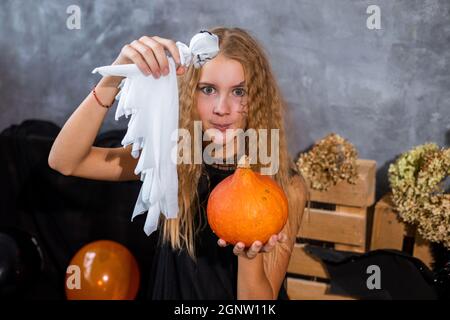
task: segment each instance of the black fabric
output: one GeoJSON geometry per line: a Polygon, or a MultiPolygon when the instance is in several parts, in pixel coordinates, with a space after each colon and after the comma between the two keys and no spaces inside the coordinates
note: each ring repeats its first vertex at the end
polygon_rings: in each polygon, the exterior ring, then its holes
{"type": "Polygon", "coordinates": [[[305,251],[315,257],[321,259],[325,265],[330,277],[330,289],[328,293],[351,296],[360,299],[395,300],[402,299],[412,300],[413,299],[437,299],[438,295],[434,283],[434,275],[423,262],[401,251],[388,249],[372,251],[364,254],[336,251],[330,248],[324,248],[316,246],[306,245],[305,251]],[[373,274],[373,271],[367,271],[370,265],[379,267],[380,283],[380,288],[375,288],[369,289],[367,283],[368,278],[373,274]]]}
{"type": "Polygon", "coordinates": [[[202,229],[196,236],[195,249],[196,247],[197,264],[192,260],[185,249],[179,250],[172,250],[169,243],[161,241],[161,245],[157,248],[152,272],[151,299],[190,299],[195,300],[218,299],[233,299],[236,295],[236,284],[237,257],[233,254],[231,245],[221,249],[217,244],[217,237],[206,222],[205,206],[211,189],[224,178],[233,172],[220,170],[209,166],[204,166],[205,170],[201,177],[198,188],[198,192],[201,205],[200,209],[201,219],[196,219],[194,223],[202,229]],[[208,176],[211,184],[208,188],[208,176]]]}
{"type": "MultiPolygon", "coordinates": [[[[60,128],[51,122],[39,120],[26,120],[20,124],[11,126],[0,133],[0,190],[2,197],[0,203],[0,226],[17,228],[26,232],[36,238],[44,257],[44,271],[20,295],[28,299],[65,299],[64,282],[66,269],[71,259],[83,245],[101,239],[117,241],[127,247],[137,260],[141,271],[141,281],[137,299],[147,299],[153,297],[190,297],[195,296],[233,299],[236,294],[236,270],[235,265],[236,257],[230,255],[230,248],[221,248],[217,245],[208,225],[203,231],[200,253],[203,257],[203,263],[197,273],[205,275],[201,282],[186,282],[185,279],[197,279],[192,265],[183,252],[179,258],[165,246],[158,249],[158,260],[154,260],[159,231],[147,237],[143,230],[145,214],[138,216],[131,222],[131,214],[142,183],[138,181],[120,182],[97,181],[62,175],[48,167],[48,154],[60,128]],[[164,277],[159,280],[157,289],[153,290],[154,278],[154,269],[164,277]],[[163,268],[157,268],[158,264],[166,268],[172,268],[173,274],[163,268]],[[170,285],[162,287],[166,282],[170,285]]],[[[126,130],[115,130],[100,134],[93,145],[102,147],[119,147],[126,130]]],[[[198,186],[204,200],[208,191],[203,178],[198,186]]],[[[220,170],[212,175],[213,185],[225,176],[220,170]]],[[[288,299],[284,287],[280,291],[280,299],[288,299]]]]}
{"type": "Polygon", "coordinates": [[[446,248],[442,243],[431,243],[431,251],[433,259],[432,269],[435,274],[435,281],[437,290],[439,293],[439,297],[442,299],[450,300],[450,249],[446,248]]]}
{"type": "MultiPolygon", "coordinates": [[[[234,300],[237,296],[237,256],[233,254],[233,246],[229,245],[223,248],[217,245],[218,238],[213,232],[207,223],[206,208],[209,195],[212,189],[221,181],[233,173],[234,171],[220,169],[207,165],[203,165],[203,172],[198,185],[198,191],[200,202],[199,218],[195,222],[196,226],[200,226],[200,230],[196,236],[195,246],[196,250],[196,262],[190,257],[185,249],[173,250],[168,243],[164,243],[160,237],[161,244],[157,249],[152,270],[152,277],[149,295],[152,299],[159,300],[167,299],[208,300],[234,300]]],[[[278,299],[288,299],[284,286],[282,286],[278,299]]]]}
{"type": "MultiPolygon", "coordinates": [[[[139,216],[131,223],[131,213],[141,186],[141,181],[119,182],[96,181],[62,175],[48,166],[48,154],[55,138],[61,128],[52,123],[40,120],[26,120],[20,124],[11,126],[0,133],[0,190],[2,197],[0,203],[0,226],[20,229],[35,237],[44,255],[44,269],[41,275],[22,292],[21,296],[28,299],[65,299],[64,280],[66,269],[72,257],[82,246],[95,240],[106,239],[116,241],[126,246],[137,260],[141,271],[141,280],[138,299],[146,299],[149,272],[157,239],[154,235],[147,237],[143,230],[145,216],[139,216]]],[[[102,147],[118,147],[125,131],[111,131],[100,135],[94,145],[102,147]]]]}

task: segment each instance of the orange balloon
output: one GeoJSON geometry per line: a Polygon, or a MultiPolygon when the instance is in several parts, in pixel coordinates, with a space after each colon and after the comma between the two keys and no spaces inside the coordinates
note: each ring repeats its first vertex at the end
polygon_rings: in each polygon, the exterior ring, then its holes
{"type": "Polygon", "coordinates": [[[66,274],[65,289],[66,295],[68,300],[131,300],[136,297],[140,281],[140,274],[137,262],[134,257],[126,247],[116,242],[107,240],[99,240],[86,245],[79,250],[72,259],[66,274]]]}

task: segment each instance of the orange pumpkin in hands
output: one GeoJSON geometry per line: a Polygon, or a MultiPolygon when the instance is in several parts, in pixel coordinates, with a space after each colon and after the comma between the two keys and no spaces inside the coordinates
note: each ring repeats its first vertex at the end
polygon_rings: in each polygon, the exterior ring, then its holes
{"type": "Polygon", "coordinates": [[[282,188],[270,177],[254,172],[250,167],[248,157],[244,156],[239,162],[237,169],[234,173],[220,182],[213,190],[208,198],[207,213],[208,223],[215,234],[220,238],[234,245],[238,242],[243,242],[246,247],[250,247],[256,240],[266,243],[272,235],[277,234],[281,231],[287,221],[288,215],[288,200],[282,188]]]}

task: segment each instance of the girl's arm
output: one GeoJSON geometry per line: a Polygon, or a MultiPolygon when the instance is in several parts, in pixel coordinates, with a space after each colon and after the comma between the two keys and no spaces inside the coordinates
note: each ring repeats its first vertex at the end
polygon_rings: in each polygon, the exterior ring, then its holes
{"type": "Polygon", "coordinates": [[[238,255],[238,267],[237,300],[251,300],[255,299],[260,300],[273,300],[275,295],[271,284],[264,270],[263,254],[258,254],[255,258],[249,259],[238,255]]]}
{"type": "MultiPolygon", "coordinates": [[[[70,174],[76,167],[89,153],[92,145],[107,113],[108,109],[99,105],[92,92],[91,92],[74,112],[66,122],[56,138],[49,154],[48,161],[50,167],[66,175],[70,174]]],[[[100,80],[96,87],[97,97],[105,104],[113,103],[112,102],[119,89],[117,88],[122,78],[120,77],[105,77],[100,80]]]]}
{"type": "MultiPolygon", "coordinates": [[[[260,243],[255,242],[249,250],[245,252],[237,246],[233,249],[238,256],[238,272],[237,299],[251,300],[250,299],[273,300],[277,299],[280,288],[284,280],[298,231],[299,225],[291,225],[288,221],[282,231],[277,235],[272,237],[262,248],[260,243]]],[[[306,202],[306,189],[300,177],[296,175],[292,180],[290,194],[295,195],[291,199],[294,203],[291,208],[297,214],[302,217],[306,202]]]]}
{"type": "MultiPolygon", "coordinates": [[[[92,146],[108,110],[101,106],[91,92],[73,113],[64,125],[55,140],[48,157],[48,163],[51,168],[63,174],[95,179],[108,180],[136,180],[140,178],[133,173],[137,162],[130,154],[129,146],[127,150],[120,148],[101,148],[92,146]]],[[[152,74],[155,78],[159,78],[161,74],[168,75],[168,60],[164,50],[169,50],[178,65],[181,64],[178,49],[173,40],[161,38],[156,36],[152,37],[144,36],[124,46],[113,64],[114,65],[135,63],[143,73],[148,75],[152,74]]],[[[97,97],[103,105],[112,103],[119,90],[117,87],[123,77],[102,77],[96,88],[97,97]]],[[[179,76],[185,72],[184,67],[179,67],[176,72],[179,76]]]]}

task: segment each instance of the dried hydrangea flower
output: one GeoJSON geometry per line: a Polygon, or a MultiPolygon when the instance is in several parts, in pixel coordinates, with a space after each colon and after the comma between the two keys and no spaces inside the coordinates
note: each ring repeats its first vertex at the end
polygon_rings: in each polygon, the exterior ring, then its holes
{"type": "Polygon", "coordinates": [[[415,225],[420,235],[425,239],[434,242],[439,242],[450,249],[450,195],[445,193],[442,183],[450,174],[450,149],[440,149],[435,143],[428,143],[416,147],[400,156],[395,163],[391,164],[388,171],[389,177],[389,181],[392,191],[392,199],[396,209],[401,219],[408,223],[415,225]]]}
{"type": "Polygon", "coordinates": [[[342,180],[355,185],[358,175],[356,162],[357,156],[357,152],[354,146],[349,142],[335,133],[331,133],[316,143],[310,151],[300,155],[296,163],[299,170],[310,182],[310,187],[315,190],[326,191],[333,185],[342,180]]]}

